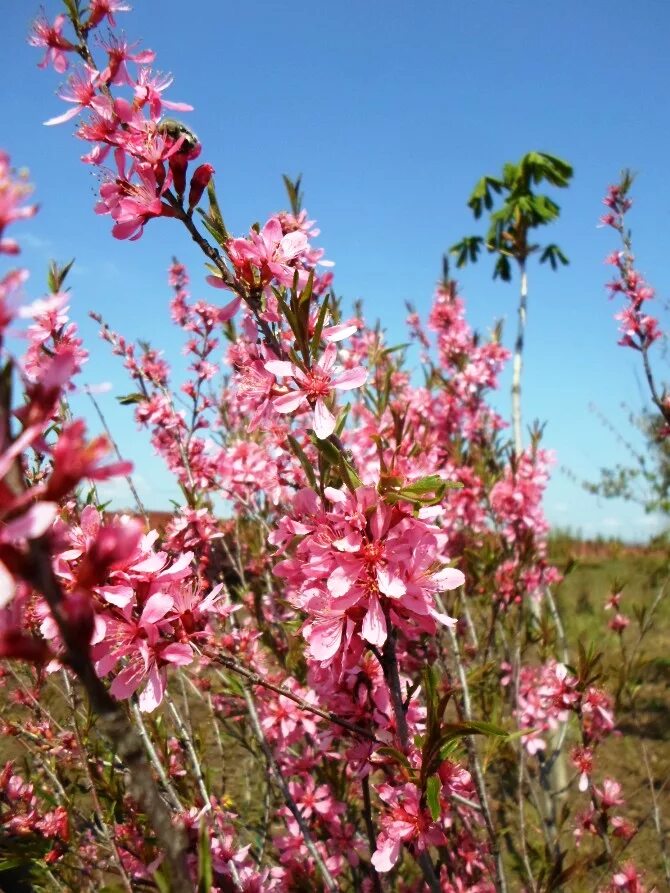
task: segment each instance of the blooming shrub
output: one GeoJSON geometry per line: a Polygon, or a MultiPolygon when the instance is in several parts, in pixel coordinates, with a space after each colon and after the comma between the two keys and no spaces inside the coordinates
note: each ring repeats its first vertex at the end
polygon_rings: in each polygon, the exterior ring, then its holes
{"type": "MultiPolygon", "coordinates": [[[[108,438],[88,439],[83,421],[71,418],[67,397],[88,357],[67,309],[66,268],[51,267],[49,296],[25,303],[26,271],[10,270],[0,282],[0,490],[0,654],[9,661],[0,678],[10,711],[2,730],[27,749],[34,774],[28,783],[9,761],[0,778],[0,829],[38,883],[67,889],[456,891],[645,890],[640,874],[624,853],[637,828],[625,817],[622,784],[598,770],[599,749],[616,728],[612,699],[599,676],[599,654],[582,646],[569,652],[552,592],[563,576],[549,561],[541,502],[551,458],[536,430],[521,452],[508,443],[507,424],[489,402],[509,355],[495,330],[487,341],[470,329],[456,284],[445,269],[426,326],[412,310],[407,325],[420,350],[423,378],[410,375],[405,354],[359,316],[344,319],[316,227],[301,206],[299,184],[288,183],[290,206],[240,238],[227,232],[202,144],[188,127],[163,115],[191,108],[164,98],[172,79],[151,70],[155,54],[99,28],[129,8],[116,0],[66,1],[65,14],[36,20],[30,40],[46,52],[42,63],[69,77],[59,96],[72,106],[48,125],[78,118],[77,136],[88,144],[83,160],[100,171],[98,214],[111,216],[113,238],[138,240],[158,216],[194,239],[207,258],[207,297],[192,300],[188,272],[175,260],[169,268],[172,322],[183,331],[190,371],[180,384],[158,349],[113,331],[97,313],[101,336],[127,369],[133,389],[123,400],[182,489],[183,503],[166,520],[152,524],[139,500],[133,515],[104,512],[94,483],[133,472],[120,456],[108,463],[108,438]],[[20,329],[28,341],[24,354],[13,354],[8,336],[20,329]],[[568,754],[573,775],[558,783],[556,769],[568,754]],[[230,292],[222,307],[213,288],[230,292]]],[[[658,330],[640,310],[648,295],[625,252],[616,262],[626,299],[624,343],[646,353],[658,330]]],[[[25,183],[0,156],[0,252],[15,256],[20,248],[4,229],[35,213],[25,183]]],[[[610,205],[619,213],[621,194],[610,192],[610,205]]]]}

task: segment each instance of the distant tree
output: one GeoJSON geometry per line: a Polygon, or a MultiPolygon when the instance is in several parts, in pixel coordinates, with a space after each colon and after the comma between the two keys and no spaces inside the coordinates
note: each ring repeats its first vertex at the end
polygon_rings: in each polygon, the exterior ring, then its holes
{"type": "Polygon", "coordinates": [[[521,373],[528,298],[527,263],[530,255],[540,252],[540,263],[548,262],[554,270],[570,261],[554,242],[542,247],[533,241],[533,231],[556,220],[561,209],[551,197],[536,192],[535,187],[544,182],[558,188],[567,188],[574,172],[569,163],[549,154],[533,151],[523,156],[517,163],[505,163],[500,177],[485,175],[477,183],[467,203],[477,220],[485,211],[489,212],[489,228],[485,236],[474,235],[465,237],[451,247],[450,252],[456,256],[456,263],[459,268],[478,260],[483,247],[496,257],[493,276],[507,282],[512,280],[512,261],[516,263],[520,277],[520,296],[518,310],[518,326],[513,359],[512,411],[515,450],[518,455],[523,449],[521,410],[521,373]],[[496,196],[500,196],[500,206],[494,210],[496,196]]]}

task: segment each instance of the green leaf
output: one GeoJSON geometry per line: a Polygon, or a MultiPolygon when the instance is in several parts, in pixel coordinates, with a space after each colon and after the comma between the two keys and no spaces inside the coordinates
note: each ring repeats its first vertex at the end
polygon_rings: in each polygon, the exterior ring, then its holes
{"type": "Polygon", "coordinates": [[[289,434],[287,438],[292,450],[298,459],[313,490],[318,489],[313,467],[301,446],[295,438],[289,434]]]}
{"type": "Polygon", "coordinates": [[[201,208],[196,208],[197,212],[201,215],[202,221],[205,227],[218,244],[223,244],[226,240],[226,235],[224,231],[219,228],[201,208]]]}
{"type": "Polygon", "coordinates": [[[210,893],[213,885],[213,874],[210,837],[208,827],[204,816],[200,823],[199,846],[199,864],[197,893],[210,893]]]}
{"type": "Polygon", "coordinates": [[[300,213],[302,205],[303,196],[300,189],[302,175],[298,175],[294,182],[287,175],[283,175],[283,179],[285,187],[286,188],[292,213],[296,216],[300,213]]]}
{"type": "Polygon", "coordinates": [[[207,187],[207,192],[209,203],[209,219],[214,227],[221,235],[221,241],[227,241],[228,235],[217,198],[214,178],[212,177],[207,187]]]}
{"type": "Polygon", "coordinates": [[[505,738],[509,737],[507,731],[492,723],[472,720],[464,724],[469,727],[472,731],[490,736],[505,738]]]}
{"type": "Polygon", "coordinates": [[[153,876],[153,880],[157,887],[160,893],[170,893],[171,887],[169,880],[164,873],[160,868],[158,871],[154,872],[153,876]]]}
{"type": "Polygon", "coordinates": [[[142,402],[145,398],[143,394],[139,392],[135,392],[124,396],[119,396],[115,399],[123,406],[135,404],[142,402]]]}
{"type": "Polygon", "coordinates": [[[326,296],[320,308],[310,345],[311,356],[315,359],[320,345],[322,332],[328,310],[328,297],[326,296]]]}
{"type": "Polygon", "coordinates": [[[432,817],[433,821],[437,821],[441,815],[440,798],[441,782],[438,775],[433,775],[428,778],[426,786],[426,801],[432,817]]]}
{"type": "Polygon", "coordinates": [[[399,750],[390,746],[381,746],[374,752],[377,754],[389,757],[400,763],[409,770],[412,768],[407,756],[399,750]]]}
{"type": "Polygon", "coordinates": [[[319,452],[326,458],[331,465],[339,466],[340,462],[340,453],[333,443],[326,439],[319,439],[314,433],[310,434],[310,439],[319,452]]]}

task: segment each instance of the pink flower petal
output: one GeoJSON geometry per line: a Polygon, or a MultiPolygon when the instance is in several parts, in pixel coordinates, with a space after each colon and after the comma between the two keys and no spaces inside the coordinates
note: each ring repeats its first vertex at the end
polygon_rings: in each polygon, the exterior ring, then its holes
{"type": "Polygon", "coordinates": [[[306,401],[306,396],[304,392],[299,390],[297,390],[276,398],[272,402],[274,409],[281,413],[286,413],[291,412],[299,407],[302,403],[306,401]]]}
{"type": "Polygon", "coordinates": [[[241,297],[237,297],[218,310],[217,315],[219,322],[228,322],[238,311],[242,301],[241,297]]]}
{"type": "Polygon", "coordinates": [[[0,609],[10,602],[14,595],[15,591],[15,584],[12,576],[3,564],[0,561],[0,609]]]}
{"type": "Polygon", "coordinates": [[[0,541],[11,542],[20,539],[31,539],[41,536],[51,525],[56,515],[58,507],[54,502],[41,502],[33,505],[21,516],[4,524],[0,532],[0,541]]]}
{"type": "Polygon", "coordinates": [[[441,591],[452,590],[464,585],[465,581],[465,576],[461,571],[454,568],[445,568],[434,575],[434,579],[439,585],[441,591]]]}
{"type": "Polygon", "coordinates": [[[308,636],[310,653],[313,658],[321,661],[330,659],[336,654],[340,646],[342,637],[342,618],[337,618],[313,624],[308,636]]]}
{"type": "Polygon", "coordinates": [[[140,626],[145,626],[149,624],[153,624],[161,620],[174,605],[174,600],[169,594],[157,592],[146,601],[140,620],[140,626]]]}
{"type": "Polygon", "coordinates": [[[138,704],[141,711],[148,713],[153,711],[161,702],[165,693],[166,683],[166,673],[165,668],[158,669],[155,665],[150,669],[147,685],[140,694],[138,704]]]}
{"type": "Polygon", "coordinates": [[[275,376],[282,377],[288,377],[293,376],[294,372],[293,364],[287,361],[275,360],[270,360],[264,364],[264,368],[275,376]]]}
{"type": "Polygon", "coordinates": [[[336,426],[336,420],[333,414],[329,411],[321,397],[316,400],[314,415],[314,432],[319,439],[326,439],[332,434],[336,426]]]}
{"type": "Polygon", "coordinates": [[[341,324],[327,327],[322,330],[322,336],[325,341],[329,343],[338,342],[347,338],[356,333],[359,328],[355,325],[351,325],[341,324]]]}
{"type": "Polygon", "coordinates": [[[388,597],[393,598],[401,598],[406,592],[406,584],[398,577],[392,576],[386,568],[379,568],[377,571],[377,580],[379,591],[388,597]]]}
{"type": "Polygon", "coordinates": [[[331,343],[326,348],[323,354],[317,363],[317,365],[323,372],[328,373],[333,367],[335,363],[337,355],[337,349],[335,345],[331,343]]]}
{"type": "Polygon", "coordinates": [[[362,386],[366,382],[368,375],[367,370],[360,366],[342,373],[333,380],[333,387],[340,390],[348,390],[362,386]]]}
{"type": "Polygon", "coordinates": [[[183,666],[189,664],[193,661],[193,651],[190,645],[185,643],[171,643],[161,650],[160,655],[161,659],[179,666],[183,666]]]}
{"type": "Polygon", "coordinates": [[[379,647],[383,646],[387,637],[387,630],[386,621],[377,596],[372,595],[369,600],[368,610],[362,624],[361,635],[363,639],[370,643],[379,647]]]}

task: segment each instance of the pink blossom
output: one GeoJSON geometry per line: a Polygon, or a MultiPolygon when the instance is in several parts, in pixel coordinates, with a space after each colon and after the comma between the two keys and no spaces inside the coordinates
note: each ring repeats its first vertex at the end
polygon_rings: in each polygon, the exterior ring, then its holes
{"type": "Polygon", "coordinates": [[[333,373],[338,350],[334,344],[329,344],[316,365],[307,370],[286,361],[272,360],[265,363],[265,369],[277,376],[292,379],[297,387],[271,401],[274,407],[280,413],[292,412],[307,401],[314,408],[313,426],[315,434],[321,439],[329,437],[335,429],[336,423],[335,417],[328,408],[326,401],[335,390],[347,390],[363,386],[367,378],[367,371],[360,366],[338,373],[333,373]]]}
{"type": "Polygon", "coordinates": [[[68,66],[66,53],[74,50],[75,46],[61,34],[67,17],[62,14],[57,16],[51,26],[43,13],[33,22],[32,31],[29,37],[29,43],[33,46],[46,48],[46,53],[39,67],[44,69],[50,62],[59,74],[63,74],[68,66]]]}
{"type": "Polygon", "coordinates": [[[376,870],[382,874],[391,870],[399,858],[402,844],[410,845],[419,853],[425,851],[429,845],[440,845],[446,842],[444,833],[437,823],[432,820],[426,809],[420,807],[420,792],[415,785],[408,783],[397,787],[382,785],[378,790],[379,795],[386,805],[387,809],[382,815],[381,824],[382,831],[377,838],[377,847],[371,860],[376,870]]]}

